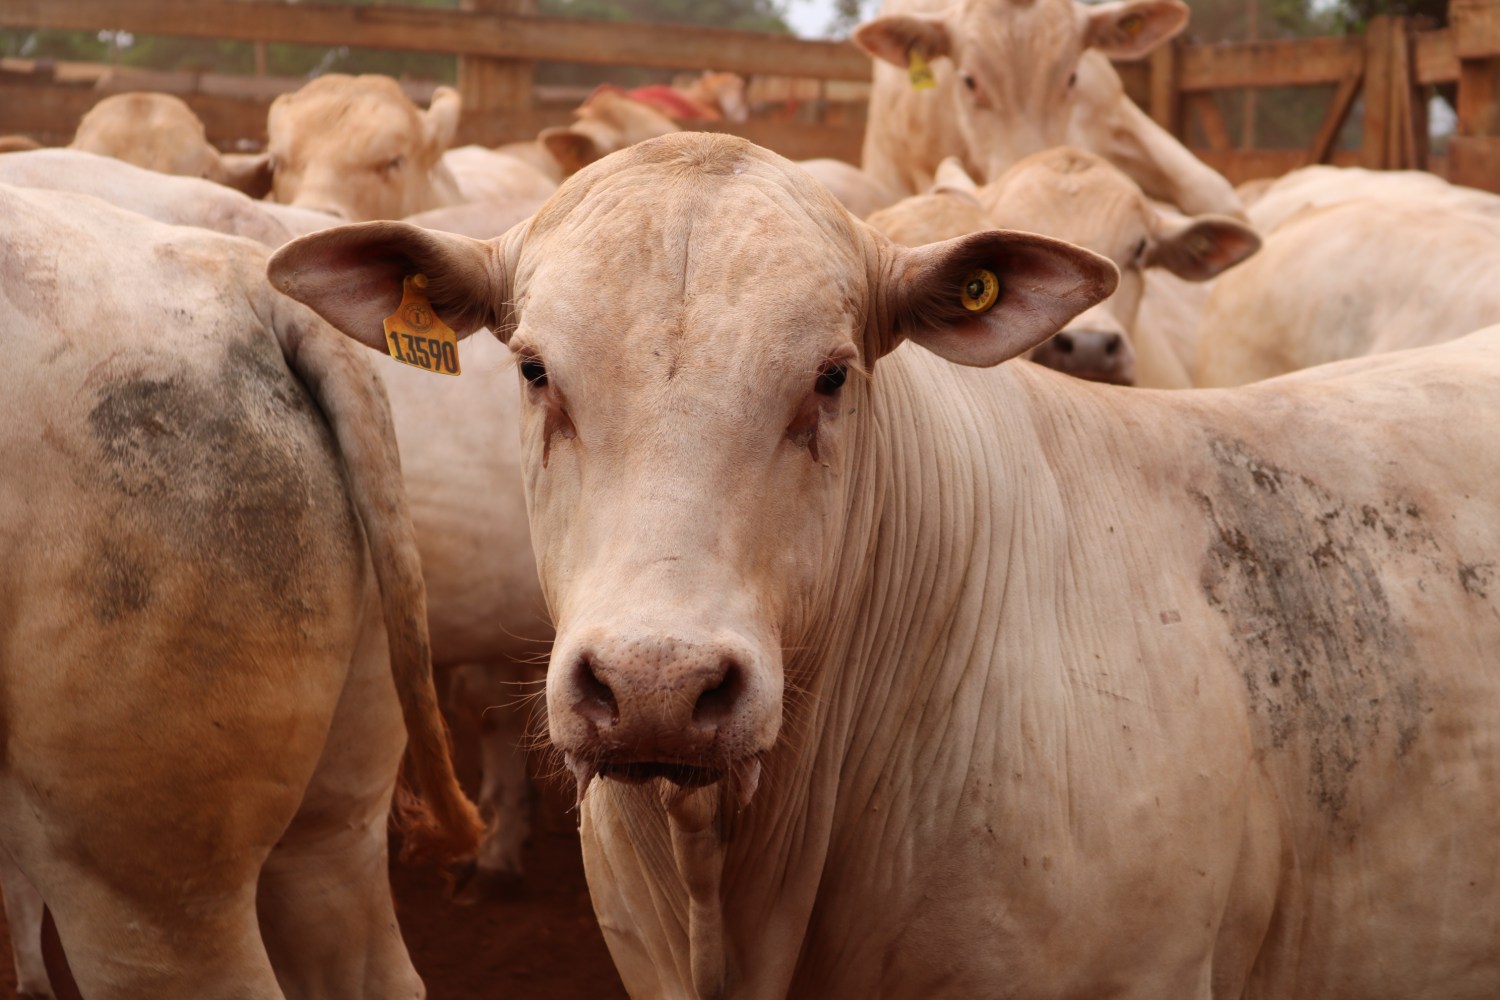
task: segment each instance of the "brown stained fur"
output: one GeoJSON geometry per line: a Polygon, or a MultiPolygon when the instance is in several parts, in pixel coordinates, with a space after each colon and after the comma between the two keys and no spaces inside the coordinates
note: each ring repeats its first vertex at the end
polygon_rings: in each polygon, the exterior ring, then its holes
{"type": "Polygon", "coordinates": [[[474,855],[484,830],[477,810],[460,789],[453,768],[450,744],[433,683],[426,609],[426,594],[404,490],[389,407],[378,379],[343,337],[306,319],[276,324],[288,363],[306,384],[330,422],[342,454],[352,498],[364,524],[385,618],[392,672],[408,735],[405,776],[421,794],[421,800],[398,793],[395,814],[405,837],[402,855],[406,860],[447,861],[474,855]]]}

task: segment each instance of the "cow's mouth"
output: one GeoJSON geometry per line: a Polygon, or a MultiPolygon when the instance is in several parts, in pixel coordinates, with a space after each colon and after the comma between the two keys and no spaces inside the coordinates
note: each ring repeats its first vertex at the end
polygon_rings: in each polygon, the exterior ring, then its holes
{"type": "Polygon", "coordinates": [[[597,774],[602,778],[616,780],[630,784],[638,784],[657,778],[663,778],[681,787],[696,788],[707,786],[722,780],[727,774],[723,769],[674,762],[652,761],[635,761],[631,762],[600,762],[597,774]]]}
{"type": "Polygon", "coordinates": [[[759,785],[762,771],[762,761],[758,755],[722,762],[715,765],[690,763],[679,760],[601,760],[591,763],[587,759],[571,753],[565,753],[565,764],[575,777],[577,788],[577,802],[581,804],[589,783],[596,777],[633,785],[642,785],[654,779],[663,779],[677,787],[679,794],[720,784],[741,808],[748,806],[759,785]]]}

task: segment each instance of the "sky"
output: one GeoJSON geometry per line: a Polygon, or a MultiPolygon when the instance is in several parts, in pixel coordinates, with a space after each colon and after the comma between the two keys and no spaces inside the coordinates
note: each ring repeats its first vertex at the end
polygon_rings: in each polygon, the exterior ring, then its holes
{"type": "Polygon", "coordinates": [[[834,19],[835,11],[833,0],[787,0],[785,8],[785,19],[795,33],[801,37],[818,38],[828,37],[827,28],[834,19]]]}

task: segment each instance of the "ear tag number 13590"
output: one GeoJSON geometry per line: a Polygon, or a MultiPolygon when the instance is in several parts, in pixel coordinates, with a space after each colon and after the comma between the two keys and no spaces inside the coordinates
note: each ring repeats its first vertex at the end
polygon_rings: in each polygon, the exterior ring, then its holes
{"type": "Polygon", "coordinates": [[[395,313],[385,318],[383,323],[389,354],[397,361],[436,373],[457,376],[460,372],[455,332],[436,316],[425,291],[429,281],[424,274],[410,274],[404,279],[402,299],[395,313]]]}

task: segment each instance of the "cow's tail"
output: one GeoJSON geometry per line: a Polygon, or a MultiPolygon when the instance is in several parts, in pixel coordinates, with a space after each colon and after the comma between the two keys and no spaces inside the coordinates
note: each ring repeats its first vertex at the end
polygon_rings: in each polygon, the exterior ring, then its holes
{"type": "Polygon", "coordinates": [[[340,450],[352,499],[363,524],[380,592],[393,676],[407,731],[406,777],[421,798],[397,790],[396,818],[406,837],[402,858],[443,861],[474,855],[484,826],[475,807],[460,788],[453,767],[448,736],[439,708],[432,674],[425,587],[404,488],[389,403],[383,387],[358,346],[306,312],[273,323],[287,363],[309,389],[330,424],[340,450]]]}

